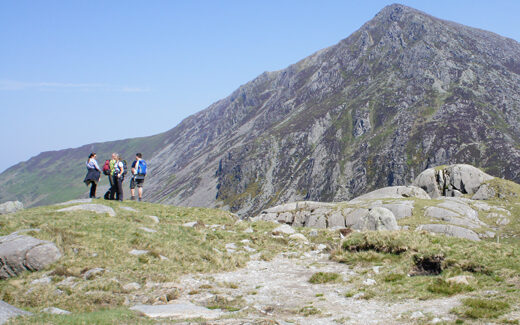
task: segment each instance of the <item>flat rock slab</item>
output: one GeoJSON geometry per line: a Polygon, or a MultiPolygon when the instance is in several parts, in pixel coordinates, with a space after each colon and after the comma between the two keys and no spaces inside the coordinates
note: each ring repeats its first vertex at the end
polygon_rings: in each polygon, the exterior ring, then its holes
{"type": "Polygon", "coordinates": [[[3,301],[0,301],[0,324],[3,324],[9,320],[10,318],[23,315],[32,315],[30,312],[24,311],[13,306],[3,301]]]}
{"type": "Polygon", "coordinates": [[[60,203],[55,204],[57,205],[64,205],[79,204],[83,204],[90,203],[92,202],[92,198],[87,198],[89,199],[82,199],[72,200],[60,203]]]}
{"type": "Polygon", "coordinates": [[[427,224],[425,225],[421,225],[415,229],[418,230],[424,230],[429,232],[442,234],[453,237],[463,238],[476,241],[480,241],[478,234],[471,230],[462,227],[450,225],[438,224],[427,224]]]}
{"type": "Polygon", "coordinates": [[[179,301],[174,303],[165,305],[137,305],[129,309],[138,311],[151,318],[166,318],[189,319],[194,318],[215,319],[221,317],[223,313],[218,310],[213,310],[199,306],[187,301],[179,301]]]}
{"type": "Polygon", "coordinates": [[[130,207],[123,206],[119,208],[121,208],[121,209],[132,212],[137,212],[139,211],[135,209],[130,207]]]}
{"type": "Polygon", "coordinates": [[[90,211],[101,214],[106,213],[107,213],[111,216],[115,216],[116,214],[114,210],[110,207],[100,204],[84,204],[80,205],[77,205],[57,210],[59,212],[80,211],[78,210],[90,211]]]}

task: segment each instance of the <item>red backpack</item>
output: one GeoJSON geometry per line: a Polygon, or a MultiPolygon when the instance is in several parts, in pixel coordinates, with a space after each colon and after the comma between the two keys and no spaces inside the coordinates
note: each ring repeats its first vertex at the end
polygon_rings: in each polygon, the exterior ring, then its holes
{"type": "Polygon", "coordinates": [[[110,175],[110,160],[106,160],[104,165],[102,169],[103,173],[103,174],[108,175],[110,175]]]}

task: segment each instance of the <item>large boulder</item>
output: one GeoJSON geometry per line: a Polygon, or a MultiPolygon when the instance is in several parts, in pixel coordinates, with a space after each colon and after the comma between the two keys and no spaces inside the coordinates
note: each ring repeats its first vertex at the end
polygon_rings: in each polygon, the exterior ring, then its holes
{"type": "Polygon", "coordinates": [[[353,224],[352,223],[352,228],[358,230],[399,230],[395,217],[391,211],[385,208],[381,207],[376,207],[369,210],[367,214],[360,218],[353,224]]]}
{"type": "Polygon", "coordinates": [[[25,271],[38,271],[55,262],[61,257],[61,253],[54,243],[37,239],[29,236],[15,234],[11,234],[6,236],[0,237],[0,279],[5,279],[16,276],[25,271]]]}
{"type": "Polygon", "coordinates": [[[0,204],[0,215],[4,214],[13,213],[24,208],[24,207],[22,203],[18,201],[10,201],[0,204]]]}
{"type": "Polygon", "coordinates": [[[397,198],[405,198],[412,197],[422,199],[430,199],[430,197],[423,189],[416,186],[393,186],[389,187],[386,187],[379,189],[373,191],[357,197],[350,201],[352,203],[357,203],[364,200],[371,199],[397,198]]]}
{"type": "Polygon", "coordinates": [[[433,198],[437,198],[441,196],[450,196],[448,197],[458,196],[462,194],[473,194],[477,192],[482,184],[487,181],[493,179],[493,176],[486,174],[479,169],[470,165],[462,164],[456,164],[447,166],[427,169],[417,176],[413,184],[423,189],[433,198]]]}

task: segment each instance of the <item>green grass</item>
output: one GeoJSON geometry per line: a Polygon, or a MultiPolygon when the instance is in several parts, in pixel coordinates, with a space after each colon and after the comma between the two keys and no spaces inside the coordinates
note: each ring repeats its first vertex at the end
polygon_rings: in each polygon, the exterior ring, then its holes
{"type": "Polygon", "coordinates": [[[321,284],[333,282],[337,282],[341,280],[341,278],[339,274],[330,272],[318,272],[313,274],[309,280],[310,283],[315,284],[321,284]]]}
{"type": "Polygon", "coordinates": [[[461,319],[477,319],[484,320],[494,318],[506,313],[513,306],[520,304],[520,293],[517,289],[520,281],[517,275],[520,271],[520,243],[512,240],[507,243],[499,243],[485,241],[477,242],[455,238],[412,231],[389,232],[369,232],[353,233],[343,240],[342,245],[337,249],[332,251],[332,259],[341,263],[346,263],[360,275],[349,280],[355,287],[363,287],[362,281],[368,277],[376,280],[376,284],[364,293],[370,298],[387,300],[404,299],[428,299],[453,296],[460,294],[471,295],[473,300],[467,300],[457,313],[461,319]],[[481,302],[490,300],[480,297],[487,291],[497,292],[508,304],[491,303],[490,307],[481,302]],[[453,283],[446,280],[456,275],[471,275],[473,279],[469,285],[453,283]],[[440,272],[427,273],[420,266],[436,264],[440,272]],[[379,265],[379,273],[372,273],[373,265],[379,265]],[[480,301],[483,307],[477,307],[480,301]],[[370,295],[376,291],[377,295],[370,295]]]}
{"type": "Polygon", "coordinates": [[[502,315],[507,312],[510,308],[510,304],[505,301],[494,299],[471,298],[463,299],[463,307],[464,305],[463,315],[471,319],[496,318],[502,315]]]}
{"type": "MultiPolygon", "coordinates": [[[[16,278],[0,281],[0,299],[15,306],[36,313],[47,307],[56,307],[73,312],[75,316],[50,316],[48,323],[60,323],[59,319],[75,319],[81,314],[98,313],[110,316],[111,310],[121,308],[128,294],[122,287],[126,284],[135,282],[144,287],[149,282],[173,282],[182,274],[230,271],[245,266],[251,253],[244,250],[231,254],[225,248],[226,243],[234,243],[240,248],[244,239],[250,240],[247,245],[255,249],[257,253],[273,256],[292,247],[287,240],[273,238],[270,234],[275,224],[264,222],[249,223],[237,222],[236,218],[227,212],[215,209],[185,208],[138,202],[118,202],[97,200],[93,203],[104,204],[115,209],[117,216],[84,211],[56,212],[64,206],[51,206],[28,209],[9,215],[3,215],[0,221],[0,235],[6,235],[21,229],[35,228],[41,230],[26,233],[40,239],[55,242],[63,255],[57,262],[46,269],[38,272],[26,272],[16,278]],[[86,280],[82,277],[86,271],[98,267],[105,268],[105,272],[95,279],[86,280]],[[31,281],[50,276],[51,283],[32,285],[31,281]],[[195,220],[207,226],[189,228],[182,225],[195,220]],[[148,254],[137,256],[129,254],[132,249],[149,250],[148,254]],[[72,276],[74,288],[62,282],[72,276]],[[133,212],[123,210],[120,206],[129,206],[139,211],[133,212]],[[141,227],[153,228],[158,232],[152,233],[144,232],[141,227]],[[150,215],[157,216],[161,223],[155,224],[150,215]],[[243,232],[251,226],[253,233],[243,232]],[[32,294],[25,294],[30,289],[32,294]]],[[[47,322],[46,317],[39,315],[36,322],[47,322]]],[[[225,283],[225,287],[238,288],[239,284],[225,283]]],[[[65,321],[62,323],[82,323],[82,321],[65,321]]],[[[228,308],[241,308],[234,305],[228,308]]]]}

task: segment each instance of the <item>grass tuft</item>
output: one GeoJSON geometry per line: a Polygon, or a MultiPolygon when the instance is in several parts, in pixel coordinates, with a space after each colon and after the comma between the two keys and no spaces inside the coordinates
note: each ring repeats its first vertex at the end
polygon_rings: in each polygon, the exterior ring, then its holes
{"type": "Polygon", "coordinates": [[[309,280],[310,283],[315,284],[320,284],[340,281],[341,278],[339,274],[335,273],[327,272],[318,272],[313,274],[309,280]]]}

